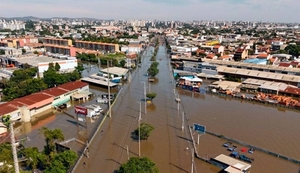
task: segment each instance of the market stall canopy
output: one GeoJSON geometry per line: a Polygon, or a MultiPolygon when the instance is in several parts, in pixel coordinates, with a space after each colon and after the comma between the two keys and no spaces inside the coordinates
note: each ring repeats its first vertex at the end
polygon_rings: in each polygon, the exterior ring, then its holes
{"type": "Polygon", "coordinates": [[[192,82],[202,82],[202,79],[195,77],[196,78],[192,78],[191,81],[192,82]]]}

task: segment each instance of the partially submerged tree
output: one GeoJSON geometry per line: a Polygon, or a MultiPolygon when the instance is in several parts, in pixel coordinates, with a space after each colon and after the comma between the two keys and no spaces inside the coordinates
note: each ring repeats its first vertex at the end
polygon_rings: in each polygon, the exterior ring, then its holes
{"type": "Polygon", "coordinates": [[[140,135],[140,139],[143,140],[147,140],[150,135],[150,134],[154,129],[154,127],[150,125],[145,123],[141,123],[140,126],[140,128],[137,128],[134,132],[134,134],[138,136],[140,135]]]}
{"type": "Polygon", "coordinates": [[[146,97],[152,101],[156,96],[157,94],[153,92],[150,92],[146,94],[146,97]]]}
{"type": "Polygon", "coordinates": [[[159,170],[156,165],[153,161],[146,157],[141,158],[135,157],[131,157],[128,161],[127,163],[121,165],[121,166],[118,171],[120,173],[158,173],[159,171],[159,170]]]}

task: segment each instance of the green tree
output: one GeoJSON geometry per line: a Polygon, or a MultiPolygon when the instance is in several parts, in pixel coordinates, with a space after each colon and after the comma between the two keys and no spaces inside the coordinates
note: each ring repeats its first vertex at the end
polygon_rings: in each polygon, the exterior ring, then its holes
{"type": "Polygon", "coordinates": [[[85,70],[84,69],[84,68],[82,63],[78,63],[77,67],[74,68],[80,73],[85,70]]]}
{"type": "Polygon", "coordinates": [[[284,49],[287,53],[297,57],[300,55],[300,46],[299,46],[295,44],[291,44],[289,45],[284,49]]]}
{"type": "Polygon", "coordinates": [[[154,127],[150,125],[145,123],[141,123],[140,126],[140,128],[137,128],[134,132],[135,135],[138,136],[140,135],[140,139],[143,140],[147,140],[150,135],[150,134],[154,129],[154,127]]]}
{"type": "Polygon", "coordinates": [[[63,74],[60,74],[58,73],[54,70],[48,70],[44,72],[44,76],[43,80],[49,88],[52,87],[54,87],[61,84],[68,82],[68,81],[63,74]]]}
{"type": "Polygon", "coordinates": [[[58,160],[53,160],[49,166],[44,170],[44,173],[66,173],[67,171],[68,170],[64,167],[63,163],[58,160]]]}
{"type": "Polygon", "coordinates": [[[153,161],[146,157],[141,158],[135,157],[131,157],[128,161],[128,162],[121,165],[118,171],[120,173],[158,173],[159,171],[159,170],[156,165],[153,161]]]}
{"type": "Polygon", "coordinates": [[[123,59],[122,59],[119,64],[120,64],[121,67],[125,67],[126,61],[123,59]]]}
{"type": "Polygon", "coordinates": [[[22,54],[25,54],[26,52],[26,50],[24,49],[22,49],[22,54]]]}
{"type": "Polygon", "coordinates": [[[148,70],[148,75],[152,76],[150,77],[154,77],[159,73],[159,69],[158,69],[154,67],[150,67],[148,70]]]}
{"type": "Polygon", "coordinates": [[[150,99],[151,101],[155,98],[157,94],[153,92],[150,92],[146,94],[146,97],[150,99]]]}
{"type": "Polygon", "coordinates": [[[78,154],[77,156],[76,152],[70,150],[66,150],[63,152],[59,153],[55,155],[54,160],[57,160],[61,162],[66,169],[70,168],[75,162],[78,157],[78,154]]]}
{"type": "Polygon", "coordinates": [[[56,69],[54,70],[58,72],[61,68],[60,65],[56,62],[55,65],[54,69],[56,69]]]}
{"type": "Polygon", "coordinates": [[[5,55],[5,50],[0,49],[0,55],[5,55]]]}
{"type": "Polygon", "coordinates": [[[22,152],[27,159],[26,161],[26,165],[32,169],[42,169],[42,170],[46,168],[49,164],[49,159],[44,153],[40,153],[38,149],[39,148],[33,147],[23,148],[22,152]]]}
{"type": "Polygon", "coordinates": [[[11,144],[9,143],[2,143],[4,144],[0,144],[0,162],[6,162],[8,164],[13,164],[12,148],[11,144]]]}
{"type": "Polygon", "coordinates": [[[61,130],[59,129],[54,129],[52,130],[45,127],[44,126],[41,130],[40,128],[40,133],[45,137],[46,145],[44,148],[44,151],[46,155],[53,155],[53,154],[55,151],[55,141],[60,141],[64,140],[64,136],[61,130]]]}

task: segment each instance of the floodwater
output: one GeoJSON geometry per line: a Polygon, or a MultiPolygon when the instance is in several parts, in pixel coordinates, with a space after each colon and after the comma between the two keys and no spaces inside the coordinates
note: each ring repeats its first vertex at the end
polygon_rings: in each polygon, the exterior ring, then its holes
{"type": "MultiPolygon", "coordinates": [[[[159,168],[160,172],[166,173],[171,172],[191,172],[192,161],[190,136],[186,126],[196,123],[206,126],[207,130],[213,132],[251,144],[296,159],[300,160],[300,119],[299,112],[291,110],[278,111],[278,108],[208,94],[202,95],[178,89],[182,104],[178,112],[174,94],[174,85],[171,78],[168,59],[165,51],[164,46],[160,46],[157,56],[159,73],[156,77],[157,81],[153,83],[148,83],[147,80],[146,72],[151,63],[149,60],[151,56],[151,52],[147,51],[142,63],[141,67],[136,69],[132,74],[132,81],[123,87],[118,99],[112,110],[112,117],[106,119],[101,128],[101,133],[97,134],[95,138],[91,143],[89,147],[90,151],[90,158],[83,158],[77,168],[75,172],[112,172],[118,169],[121,164],[126,162],[129,157],[136,157],[140,154],[153,160],[159,168]],[[148,140],[141,142],[140,153],[139,150],[139,144],[135,138],[131,133],[138,127],[138,118],[140,112],[142,116],[142,121],[152,125],[155,129],[151,134],[148,140]],[[145,104],[144,99],[144,89],[148,91],[152,91],[157,93],[157,97],[154,99],[152,104],[145,104]],[[181,130],[182,123],[181,112],[185,112],[188,119],[184,125],[184,131],[181,130]]],[[[299,165],[256,151],[252,155],[244,152],[244,154],[256,160],[252,164],[251,172],[258,173],[299,173],[299,165]]],[[[201,156],[209,158],[214,157],[220,154],[231,154],[221,145],[226,141],[212,136],[208,134],[200,135],[200,143],[197,150],[201,156]]],[[[195,158],[195,167],[194,172],[215,173],[220,171],[220,169],[195,158]]],[[[243,146],[238,145],[238,152],[243,146]]],[[[193,136],[197,140],[197,134],[193,136]]]]}
{"type": "MultiPolygon", "coordinates": [[[[141,66],[132,72],[129,81],[123,86],[117,101],[112,110],[112,117],[106,119],[97,135],[90,145],[90,159],[83,157],[75,172],[112,172],[118,169],[121,164],[126,162],[128,157],[137,157],[139,153],[139,146],[137,141],[131,133],[138,127],[138,117],[140,111],[142,116],[141,122],[151,124],[155,129],[150,135],[149,139],[141,142],[140,156],[146,156],[154,161],[162,173],[174,173],[191,172],[192,161],[190,136],[186,126],[196,123],[206,126],[207,130],[232,138],[296,159],[300,160],[300,116],[299,111],[260,104],[232,98],[208,94],[204,95],[183,90],[177,89],[175,93],[179,93],[181,100],[180,110],[178,112],[174,92],[174,85],[170,71],[169,60],[166,55],[164,46],[160,46],[157,56],[159,72],[155,82],[147,82],[146,72],[150,65],[151,52],[152,48],[146,52],[141,66]],[[145,111],[144,88],[147,92],[152,91],[158,93],[152,104],[146,104],[145,111]],[[182,131],[182,112],[186,112],[187,120],[184,125],[184,131],[182,131]],[[87,162],[84,167],[82,162],[87,162]]],[[[255,160],[252,164],[251,172],[258,173],[299,173],[300,166],[284,160],[255,150],[254,154],[242,153],[255,160]]],[[[207,134],[200,136],[197,150],[200,156],[208,158],[215,157],[220,154],[231,154],[221,145],[227,141],[207,134]]],[[[58,116],[51,112],[31,123],[25,123],[24,127],[16,129],[18,135],[27,134],[56,120],[58,116]]],[[[216,167],[195,158],[194,172],[215,173],[221,170],[216,167]]],[[[83,73],[84,77],[99,72],[98,64],[84,64],[88,67],[83,73]]],[[[108,91],[107,89],[90,85],[90,89],[97,96],[108,91]]],[[[117,93],[121,88],[111,89],[111,93],[117,93]]],[[[243,146],[237,145],[239,153],[243,146]]],[[[197,141],[197,134],[193,136],[197,141]]],[[[32,137],[32,141],[36,140],[32,137]]]]}

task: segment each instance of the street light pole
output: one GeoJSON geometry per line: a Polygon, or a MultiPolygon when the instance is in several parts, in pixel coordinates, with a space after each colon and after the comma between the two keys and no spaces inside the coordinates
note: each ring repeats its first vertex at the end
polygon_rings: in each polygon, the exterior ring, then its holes
{"type": "Polygon", "coordinates": [[[139,158],[141,156],[141,152],[140,139],[141,131],[140,133],[140,128],[141,114],[141,102],[139,102],[140,109],[139,114],[138,122],[139,128],[139,135],[138,133],[139,139],[139,158]]]}
{"type": "Polygon", "coordinates": [[[194,167],[194,148],[192,148],[192,160],[191,173],[193,173],[194,167]]]}
{"type": "Polygon", "coordinates": [[[109,117],[111,117],[111,103],[110,88],[110,82],[109,77],[110,79],[109,68],[109,62],[111,61],[107,60],[107,73],[108,77],[107,75],[108,90],[108,107],[109,111],[108,109],[109,113],[109,117]]]}
{"type": "Polygon", "coordinates": [[[147,110],[146,106],[147,102],[146,97],[146,82],[144,81],[142,81],[144,85],[144,93],[145,107],[145,114],[147,114],[147,110]]]}

